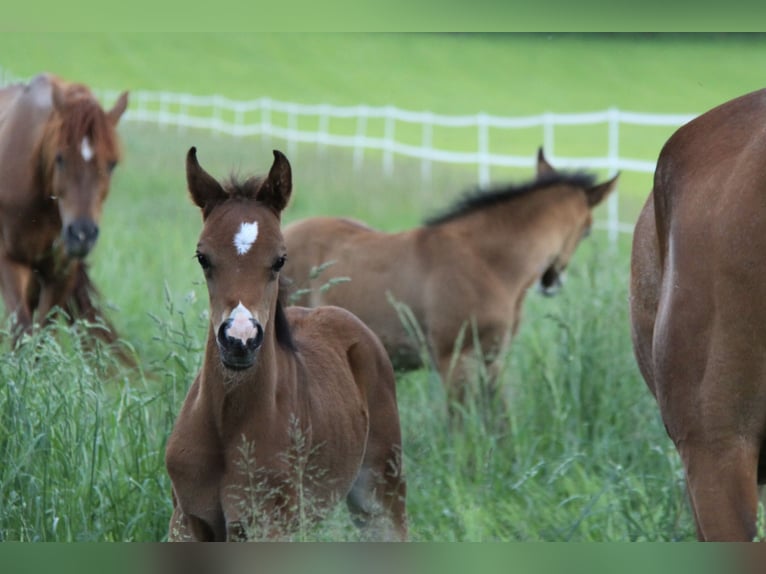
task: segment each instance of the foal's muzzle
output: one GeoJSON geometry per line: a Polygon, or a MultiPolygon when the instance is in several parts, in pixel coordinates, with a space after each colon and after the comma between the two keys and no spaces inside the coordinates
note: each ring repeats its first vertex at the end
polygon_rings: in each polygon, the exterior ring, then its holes
{"type": "Polygon", "coordinates": [[[552,267],[547,268],[541,277],[538,286],[540,293],[546,296],[552,296],[558,293],[562,286],[562,272],[558,271],[553,265],[552,267]]]}
{"type": "Polygon", "coordinates": [[[253,329],[253,336],[246,339],[236,336],[231,336],[228,331],[233,322],[233,318],[228,318],[220,326],[217,333],[217,342],[223,364],[228,368],[236,370],[246,369],[253,365],[258,350],[263,342],[264,334],[263,328],[261,324],[253,318],[249,319],[253,329]]]}
{"type": "Polygon", "coordinates": [[[99,234],[99,229],[97,224],[92,219],[75,219],[63,229],[63,235],[64,245],[67,253],[70,257],[79,258],[84,258],[91,250],[95,244],[99,234]]]}

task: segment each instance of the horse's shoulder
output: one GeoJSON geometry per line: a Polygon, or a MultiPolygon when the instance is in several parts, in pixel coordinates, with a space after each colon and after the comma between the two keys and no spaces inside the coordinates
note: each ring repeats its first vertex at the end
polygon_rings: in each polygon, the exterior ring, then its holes
{"type": "Polygon", "coordinates": [[[368,334],[369,329],[356,315],[344,308],[331,305],[325,305],[312,308],[293,306],[287,308],[286,313],[292,332],[297,338],[319,336],[335,336],[339,338],[347,336],[355,338],[361,333],[368,334]]]}

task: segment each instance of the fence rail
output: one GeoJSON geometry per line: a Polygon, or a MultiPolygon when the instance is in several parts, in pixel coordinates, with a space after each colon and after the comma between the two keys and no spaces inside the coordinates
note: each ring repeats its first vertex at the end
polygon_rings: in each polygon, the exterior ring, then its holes
{"type": "MultiPolygon", "coordinates": [[[[624,125],[678,127],[695,116],[687,114],[653,114],[624,111],[616,108],[586,113],[545,113],[523,117],[505,117],[482,113],[452,116],[423,111],[413,111],[391,106],[341,106],[326,104],[302,104],[279,101],[266,97],[242,101],[219,95],[203,96],[179,93],[138,90],[131,93],[130,104],[123,121],[153,123],[162,126],[205,129],[237,137],[264,136],[284,139],[292,153],[297,143],[311,143],[352,149],[355,167],[361,166],[365,150],[381,150],[384,172],[393,174],[395,154],[421,160],[423,180],[430,179],[431,162],[477,166],[477,183],[482,186],[489,184],[491,167],[525,168],[534,166],[534,158],[529,155],[510,155],[491,151],[491,130],[517,130],[541,128],[545,153],[553,164],[562,168],[606,169],[612,174],[621,171],[652,173],[656,162],[645,159],[622,157],[620,153],[620,127],[624,125]],[[588,126],[603,125],[607,126],[608,150],[606,157],[564,157],[555,155],[555,128],[559,126],[588,126]],[[472,151],[458,151],[433,147],[433,132],[434,128],[474,129],[477,136],[472,151]],[[420,127],[420,142],[416,144],[397,140],[397,128],[402,125],[420,127]],[[352,120],[356,123],[353,133],[333,133],[330,128],[332,119],[352,120]],[[382,135],[370,135],[368,127],[371,120],[383,121],[382,135]],[[312,118],[316,128],[302,130],[299,126],[301,118],[312,118]],[[285,117],[279,121],[273,120],[276,113],[285,117]]],[[[632,225],[619,221],[618,193],[613,193],[608,202],[608,220],[598,224],[608,230],[613,241],[620,232],[632,232],[632,225]]],[[[115,100],[119,92],[112,90],[96,90],[97,96],[105,102],[115,100]]],[[[0,67],[0,85],[20,80],[0,67]]]]}

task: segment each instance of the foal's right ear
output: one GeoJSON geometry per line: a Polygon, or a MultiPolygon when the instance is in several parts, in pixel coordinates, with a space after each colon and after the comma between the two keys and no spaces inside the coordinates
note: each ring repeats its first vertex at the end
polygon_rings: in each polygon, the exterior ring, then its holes
{"type": "Polygon", "coordinates": [[[214,207],[228,198],[228,195],[218,181],[205,171],[198,162],[196,155],[196,147],[191,147],[187,154],[186,163],[186,173],[188,189],[192,199],[197,206],[200,207],[203,213],[203,219],[207,218],[214,207]]]}
{"type": "Polygon", "coordinates": [[[537,177],[550,174],[555,173],[555,169],[547,160],[544,155],[543,148],[542,146],[538,148],[537,159],[537,177]]]}

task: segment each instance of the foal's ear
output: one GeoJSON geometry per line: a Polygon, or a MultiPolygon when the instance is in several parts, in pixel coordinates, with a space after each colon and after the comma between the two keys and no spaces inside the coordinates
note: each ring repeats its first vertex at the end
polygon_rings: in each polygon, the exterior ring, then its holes
{"type": "Polygon", "coordinates": [[[274,157],[274,161],[267,177],[258,191],[255,198],[272,209],[278,214],[285,208],[289,201],[292,189],[292,183],[291,168],[289,162],[283,153],[277,150],[273,150],[274,157]]]}
{"type": "Polygon", "coordinates": [[[218,181],[206,172],[199,164],[197,160],[195,147],[191,147],[187,154],[186,163],[186,172],[188,189],[192,199],[196,205],[202,209],[204,220],[208,216],[214,207],[228,198],[228,195],[218,181]]]}
{"type": "Polygon", "coordinates": [[[613,178],[601,184],[596,185],[587,189],[586,194],[589,207],[593,207],[600,203],[616,186],[619,175],[619,171],[613,178]]]}
{"type": "Polygon", "coordinates": [[[544,155],[543,148],[542,146],[538,148],[537,159],[537,177],[550,174],[555,173],[555,169],[547,160],[544,155]]]}
{"type": "Polygon", "coordinates": [[[106,114],[108,118],[112,125],[116,125],[126,109],[128,104],[128,92],[124,90],[120,95],[111,110],[106,114]]]}

